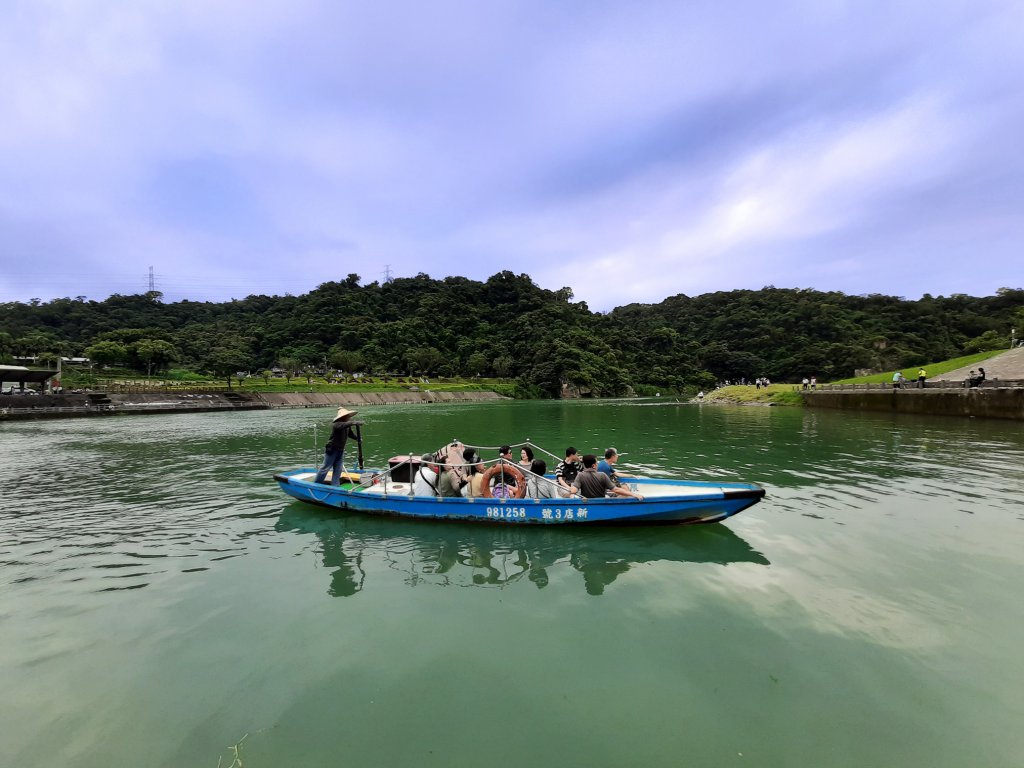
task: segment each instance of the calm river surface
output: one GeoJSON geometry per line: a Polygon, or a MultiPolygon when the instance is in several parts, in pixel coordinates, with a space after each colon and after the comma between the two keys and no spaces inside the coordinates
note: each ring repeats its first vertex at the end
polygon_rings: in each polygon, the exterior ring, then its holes
{"type": "Polygon", "coordinates": [[[363,410],[369,465],[393,454],[436,448],[453,437],[488,446],[530,438],[558,453],[569,443],[588,451],[614,445],[625,454],[619,467],[653,474],[757,481],[769,491],[765,501],[724,524],[693,528],[560,530],[379,519],[325,511],[288,500],[271,480],[272,471],[312,462],[312,425],[323,428],[334,413],[327,409],[26,422],[0,425],[0,764],[7,766],[214,766],[240,738],[246,768],[342,766],[895,766],[1018,766],[1024,764],[1024,436],[1020,423],[747,407],[684,406],[635,402],[382,406],[363,410]]]}

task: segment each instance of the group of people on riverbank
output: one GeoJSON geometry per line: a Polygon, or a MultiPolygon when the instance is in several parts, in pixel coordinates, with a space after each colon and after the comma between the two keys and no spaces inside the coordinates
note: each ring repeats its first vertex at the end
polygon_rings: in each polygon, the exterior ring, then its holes
{"type": "MultiPolygon", "coordinates": [[[[979,366],[978,371],[971,369],[967,378],[964,382],[964,386],[973,388],[981,385],[987,378],[984,368],[979,366]]],[[[912,383],[901,371],[895,371],[891,379],[893,389],[897,390],[912,383]]],[[[917,388],[922,389],[926,387],[927,373],[922,366],[918,371],[916,381],[917,388]]]]}

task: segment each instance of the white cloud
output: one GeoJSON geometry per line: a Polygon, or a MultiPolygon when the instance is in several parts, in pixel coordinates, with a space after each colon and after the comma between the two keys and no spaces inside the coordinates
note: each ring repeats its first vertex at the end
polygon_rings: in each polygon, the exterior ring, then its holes
{"type": "MultiPolygon", "coordinates": [[[[627,300],[657,301],[667,295],[813,280],[816,287],[848,289],[864,281],[897,240],[941,252],[970,240],[990,256],[970,277],[997,280],[1019,232],[1006,223],[1022,196],[1016,134],[1024,106],[1012,84],[1024,71],[1024,56],[1007,28],[1020,19],[1013,6],[854,5],[799,2],[735,7],[655,3],[596,7],[584,14],[545,3],[373,8],[308,0],[296,3],[13,3],[0,34],[0,223],[0,253],[22,253],[45,241],[53,263],[89,261],[102,275],[126,260],[152,259],[162,274],[244,274],[271,274],[283,260],[300,264],[310,287],[350,270],[374,276],[388,262],[396,272],[486,276],[504,268],[529,273],[545,287],[573,286],[577,296],[604,310],[627,300]],[[161,208],[160,191],[170,169],[206,163],[224,173],[224,219],[243,218],[230,234],[207,227],[217,210],[161,208]],[[966,212],[964,188],[952,182],[968,168],[1001,205],[966,212]],[[944,208],[941,229],[930,220],[927,204],[944,208]]],[[[196,189],[196,200],[218,200],[209,189],[196,189]]],[[[7,286],[0,300],[26,297],[7,286]]],[[[184,182],[171,199],[188,202],[184,182]]]]}

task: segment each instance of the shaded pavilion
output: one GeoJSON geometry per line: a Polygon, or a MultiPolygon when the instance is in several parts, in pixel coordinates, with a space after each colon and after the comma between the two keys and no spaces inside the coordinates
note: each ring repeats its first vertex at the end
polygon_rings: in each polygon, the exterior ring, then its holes
{"type": "Polygon", "coordinates": [[[45,383],[54,377],[59,375],[60,371],[55,369],[31,369],[19,366],[0,365],[0,387],[5,388],[9,385],[18,384],[20,391],[25,392],[25,384],[40,384],[41,388],[45,387],[45,383]]]}

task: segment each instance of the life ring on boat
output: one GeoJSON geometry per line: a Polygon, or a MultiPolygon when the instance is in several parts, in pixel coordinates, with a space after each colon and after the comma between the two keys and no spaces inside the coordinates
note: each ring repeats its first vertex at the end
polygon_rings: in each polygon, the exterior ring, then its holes
{"type": "Polygon", "coordinates": [[[520,499],[525,497],[527,490],[525,478],[523,472],[512,464],[499,462],[485,471],[482,477],[482,484],[483,496],[487,498],[494,498],[490,484],[491,480],[496,477],[500,478],[502,474],[512,478],[516,484],[511,488],[513,492],[510,498],[520,499]]]}

